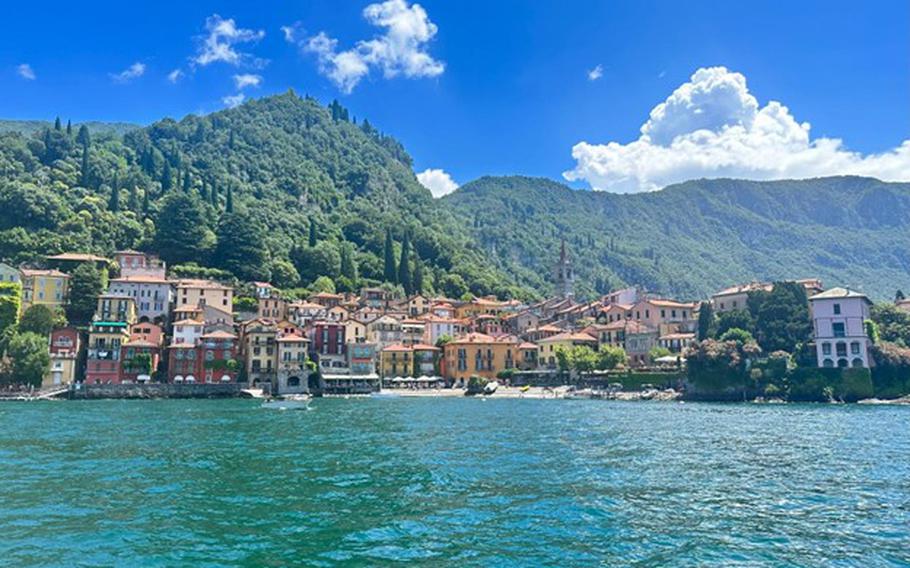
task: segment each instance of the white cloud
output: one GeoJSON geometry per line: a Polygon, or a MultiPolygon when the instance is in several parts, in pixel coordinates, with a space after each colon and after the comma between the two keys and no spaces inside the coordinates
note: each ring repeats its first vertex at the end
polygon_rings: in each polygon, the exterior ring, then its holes
{"type": "Polygon", "coordinates": [[[235,85],[238,90],[241,90],[247,87],[259,87],[262,81],[262,77],[260,75],[250,74],[242,74],[238,75],[234,75],[233,78],[235,85]]]}
{"type": "Polygon", "coordinates": [[[184,76],[184,72],[179,69],[174,69],[167,75],[168,81],[172,83],[176,83],[184,76]]]}
{"type": "MultiPolygon", "coordinates": [[[[363,10],[363,16],[372,25],[386,30],[372,39],[357,42],[353,48],[338,53],[336,40],[321,32],[305,40],[297,42],[303,51],[317,55],[320,71],[346,93],[350,93],[363,77],[374,67],[381,70],[385,79],[400,76],[411,78],[438,76],[444,72],[445,64],[433,58],[426,51],[428,42],[436,35],[438,28],[432,23],[423,7],[418,4],[409,5],[405,0],[388,0],[381,3],[370,4],[363,10]]],[[[287,41],[294,41],[296,31],[292,28],[284,33],[287,41]]]]}
{"type": "Polygon", "coordinates": [[[437,198],[446,195],[455,191],[459,186],[451,177],[448,173],[441,169],[427,169],[422,172],[416,174],[418,181],[426,188],[430,190],[432,195],[437,198]]]}
{"type": "Polygon", "coordinates": [[[243,93],[236,93],[238,94],[226,96],[222,98],[222,102],[229,108],[234,108],[238,106],[243,103],[246,97],[243,93]]]}
{"type": "Polygon", "coordinates": [[[24,63],[17,66],[17,74],[24,79],[32,81],[36,79],[36,75],[30,64],[24,63]]]}
{"type": "Polygon", "coordinates": [[[642,125],[640,138],[626,144],[611,142],[605,144],[577,143],[571,151],[577,166],[562,175],[569,181],[587,181],[592,188],[623,193],[654,190],[670,184],[696,178],[734,177],[759,180],[815,177],[831,175],[867,175],[886,180],[910,180],[910,140],[904,141],[900,146],[880,154],[863,155],[846,149],[841,140],[832,138],[810,138],[810,124],[798,122],[781,102],[769,101],[763,108],[748,90],[744,76],[721,67],[700,68],[663,102],[652,109],[649,119],[642,125]]]}
{"type": "Polygon", "coordinates": [[[139,62],[135,62],[122,72],[109,74],[112,80],[118,83],[126,83],[143,75],[144,75],[146,68],[145,64],[139,62]]]}
{"type": "Polygon", "coordinates": [[[216,62],[222,62],[234,65],[248,63],[254,66],[262,66],[266,64],[264,60],[254,58],[249,54],[234,49],[237,44],[257,42],[265,36],[265,31],[239,28],[233,19],[223,19],[217,13],[207,18],[205,26],[208,34],[199,38],[199,45],[196,56],[191,60],[196,64],[203,66],[216,62]]]}
{"type": "Polygon", "coordinates": [[[598,64],[592,69],[587,72],[587,76],[590,81],[595,81],[599,79],[603,76],[603,68],[601,64],[598,64]]]}
{"type": "Polygon", "coordinates": [[[286,41],[290,43],[296,43],[300,28],[300,22],[296,22],[289,26],[281,26],[281,30],[283,34],[286,41]]]}

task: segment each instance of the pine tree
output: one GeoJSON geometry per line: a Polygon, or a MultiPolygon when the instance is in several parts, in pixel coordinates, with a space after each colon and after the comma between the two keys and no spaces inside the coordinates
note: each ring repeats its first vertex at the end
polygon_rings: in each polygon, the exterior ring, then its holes
{"type": "Polygon", "coordinates": [[[119,204],[120,199],[119,194],[119,181],[117,175],[115,174],[111,184],[111,193],[109,201],[108,208],[110,211],[115,213],[118,212],[120,207],[119,204]]]}
{"type": "Polygon", "coordinates": [[[225,206],[225,211],[228,213],[232,213],[234,210],[232,186],[229,185],[228,187],[225,206]]]}
{"type": "Polygon", "coordinates": [[[213,207],[217,208],[218,204],[218,195],[216,182],[212,181],[210,190],[209,195],[210,193],[210,202],[213,207]]]}
{"type": "Polygon", "coordinates": [[[397,273],[394,255],[392,235],[390,229],[387,228],[384,249],[384,281],[391,283],[397,283],[397,273]]]}
{"type": "Polygon", "coordinates": [[[72,125],[71,120],[68,120],[66,127],[66,133],[68,137],[72,137],[72,125]]]}
{"type": "Polygon", "coordinates": [[[233,128],[229,133],[229,140],[228,145],[231,150],[233,150],[235,146],[235,136],[233,128]]]}
{"type": "Polygon", "coordinates": [[[185,193],[189,193],[191,188],[191,179],[189,169],[185,169],[183,176],[183,190],[185,193]]]}
{"type": "Polygon", "coordinates": [[[316,229],[315,222],[311,217],[309,224],[308,245],[310,247],[315,247],[317,243],[316,229]]]}
{"type": "Polygon", "coordinates": [[[62,130],[62,125],[60,117],[59,116],[55,118],[54,128],[57,132],[62,130]]]}
{"type": "Polygon", "coordinates": [[[408,234],[409,233],[405,232],[401,246],[401,254],[398,269],[398,283],[401,284],[407,294],[411,294],[412,292],[410,266],[409,260],[410,252],[410,246],[408,234]]]}
{"type": "Polygon", "coordinates": [[[202,183],[200,187],[200,196],[203,202],[208,202],[209,200],[208,190],[206,181],[203,177],[202,183]]]}

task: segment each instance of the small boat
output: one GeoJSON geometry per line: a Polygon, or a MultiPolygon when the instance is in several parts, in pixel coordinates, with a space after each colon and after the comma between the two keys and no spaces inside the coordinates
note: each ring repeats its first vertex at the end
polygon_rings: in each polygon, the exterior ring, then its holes
{"type": "Polygon", "coordinates": [[[389,398],[400,398],[401,396],[399,393],[387,391],[380,391],[378,392],[373,392],[368,395],[372,398],[378,398],[382,399],[389,398]]]}
{"type": "Polygon", "coordinates": [[[484,386],[483,391],[485,395],[489,395],[494,394],[498,387],[499,387],[499,383],[496,381],[491,381],[484,386]]]}
{"type": "Polygon", "coordinates": [[[261,405],[261,408],[284,410],[306,410],[311,400],[311,396],[307,394],[292,394],[267,398],[261,405]]]}

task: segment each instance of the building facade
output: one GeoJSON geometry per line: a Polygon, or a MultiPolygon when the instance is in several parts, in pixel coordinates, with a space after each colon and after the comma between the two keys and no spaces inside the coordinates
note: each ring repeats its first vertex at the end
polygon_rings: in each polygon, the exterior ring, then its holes
{"type": "Polygon", "coordinates": [[[870,348],[871,344],[866,332],[865,321],[870,318],[870,310],[872,303],[866,295],[846,288],[834,288],[812,296],[810,300],[818,362],[819,367],[835,368],[856,367],[867,368],[871,366],[870,348]]]}

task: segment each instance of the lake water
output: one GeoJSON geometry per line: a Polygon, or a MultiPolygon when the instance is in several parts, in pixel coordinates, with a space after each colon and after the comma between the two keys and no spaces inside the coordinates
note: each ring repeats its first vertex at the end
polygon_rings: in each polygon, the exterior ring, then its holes
{"type": "Polygon", "coordinates": [[[651,566],[756,565],[897,566],[910,564],[910,408],[806,405],[775,406],[532,400],[413,399],[314,400],[310,412],[284,412],[259,409],[256,401],[119,401],[6,403],[0,405],[0,564],[15,566],[281,566],[292,565],[553,566],[622,565],[651,566]]]}

